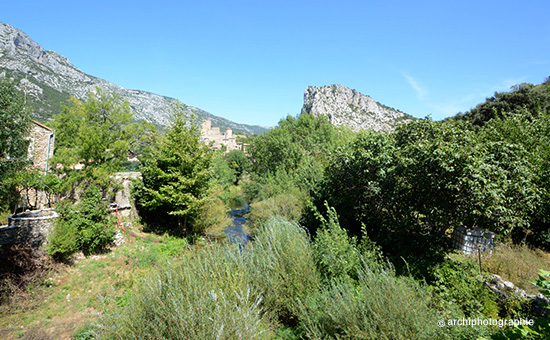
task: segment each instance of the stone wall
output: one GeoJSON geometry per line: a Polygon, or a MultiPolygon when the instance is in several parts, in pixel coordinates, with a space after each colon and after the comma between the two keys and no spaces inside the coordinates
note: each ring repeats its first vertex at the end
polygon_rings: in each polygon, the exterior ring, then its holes
{"type": "MultiPolygon", "coordinates": [[[[141,179],[141,172],[119,172],[112,175],[122,186],[120,190],[115,193],[115,200],[112,206],[115,204],[118,205],[118,209],[120,217],[125,217],[133,219],[137,217],[137,214],[134,205],[133,199],[131,196],[131,187],[132,183],[131,179],[141,179]]],[[[110,209],[113,211],[116,209],[114,207],[110,209]]]]}
{"type": "Polygon", "coordinates": [[[28,244],[33,247],[38,248],[47,243],[48,241],[48,237],[53,230],[56,218],[59,216],[53,209],[44,209],[46,210],[29,211],[8,217],[8,226],[0,227],[0,245],[15,244],[28,244]]]}

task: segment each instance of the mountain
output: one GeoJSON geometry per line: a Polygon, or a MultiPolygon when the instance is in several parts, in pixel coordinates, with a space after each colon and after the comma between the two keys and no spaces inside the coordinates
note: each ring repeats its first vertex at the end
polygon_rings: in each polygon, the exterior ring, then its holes
{"type": "MultiPolygon", "coordinates": [[[[34,111],[35,116],[40,120],[48,120],[54,114],[60,111],[63,104],[72,96],[84,101],[89,92],[94,90],[97,86],[102,87],[104,91],[116,94],[129,102],[134,112],[136,120],[145,120],[160,126],[166,126],[170,119],[170,105],[175,99],[140,90],[126,89],[99,78],[87,74],[76,67],[65,57],[53,51],[47,51],[21,31],[5,23],[0,23],[0,77],[11,78],[15,80],[19,88],[25,92],[27,102],[34,111]]],[[[236,131],[251,134],[258,134],[268,129],[264,127],[239,124],[192,106],[187,106],[188,111],[194,111],[201,119],[210,119],[213,126],[218,126],[223,129],[229,127],[236,131]]]]}
{"type": "Polygon", "coordinates": [[[330,85],[321,87],[311,86],[306,89],[304,95],[304,103],[301,113],[309,113],[315,116],[324,115],[328,116],[330,122],[337,126],[342,125],[347,126],[356,131],[363,129],[372,129],[376,131],[388,132],[394,130],[397,125],[414,119],[413,117],[398,110],[386,106],[374,101],[371,97],[365,95],[341,85],[330,85]]]}

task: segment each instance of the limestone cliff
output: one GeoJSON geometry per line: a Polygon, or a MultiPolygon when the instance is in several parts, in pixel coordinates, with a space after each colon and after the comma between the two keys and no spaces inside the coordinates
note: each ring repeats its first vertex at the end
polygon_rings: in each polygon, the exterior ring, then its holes
{"type": "Polygon", "coordinates": [[[392,131],[397,125],[412,120],[411,116],[400,111],[383,105],[375,101],[370,97],[341,85],[330,85],[321,87],[311,86],[306,89],[304,95],[304,103],[301,113],[310,113],[316,116],[323,115],[328,116],[330,122],[335,125],[342,125],[350,127],[354,130],[369,129],[386,132],[392,131]]]}
{"type": "MultiPolygon", "coordinates": [[[[12,78],[25,93],[28,103],[32,108],[37,118],[47,120],[51,115],[59,112],[62,103],[72,96],[82,100],[86,98],[87,94],[98,86],[107,92],[115,93],[129,102],[137,120],[146,120],[158,125],[166,125],[170,118],[170,106],[175,99],[144,91],[126,89],[99,78],[87,74],[76,67],[65,57],[53,51],[45,50],[24,33],[8,24],[0,23],[0,77],[12,78]]],[[[267,129],[263,127],[239,124],[211,114],[193,106],[187,106],[189,111],[193,111],[204,119],[210,119],[212,123],[223,128],[229,127],[236,131],[247,133],[260,133],[267,129]]]]}

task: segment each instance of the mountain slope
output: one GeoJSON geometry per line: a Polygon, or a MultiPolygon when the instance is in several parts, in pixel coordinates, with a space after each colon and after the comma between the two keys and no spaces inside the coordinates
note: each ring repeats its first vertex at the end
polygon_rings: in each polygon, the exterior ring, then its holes
{"type": "MultiPolygon", "coordinates": [[[[117,94],[123,99],[128,100],[135,114],[135,120],[146,120],[157,125],[166,126],[170,120],[170,106],[176,99],[138,90],[128,90],[102,79],[86,74],[70,63],[68,59],[52,51],[46,51],[24,33],[5,23],[0,23],[0,77],[13,78],[21,89],[25,92],[28,104],[34,109],[35,115],[38,119],[46,120],[59,111],[63,103],[72,96],[82,100],[98,86],[109,92],[117,94]]],[[[200,118],[212,120],[212,125],[223,128],[230,127],[234,130],[250,134],[263,132],[267,128],[236,123],[209,113],[193,106],[188,106],[188,111],[194,111],[200,118]]]]}
{"type": "Polygon", "coordinates": [[[397,125],[415,118],[398,110],[393,109],[374,101],[371,97],[365,95],[341,85],[329,85],[320,87],[311,86],[306,89],[304,95],[304,104],[302,109],[302,113],[309,113],[315,116],[322,115],[328,116],[330,122],[335,125],[344,125],[349,127],[356,131],[363,129],[372,129],[376,131],[388,132],[393,130],[397,125]]]}

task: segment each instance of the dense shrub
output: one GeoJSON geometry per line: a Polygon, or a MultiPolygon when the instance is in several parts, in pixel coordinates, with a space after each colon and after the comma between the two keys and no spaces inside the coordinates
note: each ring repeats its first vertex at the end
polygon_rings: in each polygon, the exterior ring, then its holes
{"type": "Polygon", "coordinates": [[[90,185],[84,192],[80,202],[75,205],[68,201],[58,205],[57,210],[60,215],[56,222],[56,225],[50,237],[50,242],[48,248],[48,252],[53,258],[63,259],[77,251],[83,251],[85,255],[102,251],[108,244],[114,240],[114,227],[115,223],[113,219],[109,214],[106,204],[103,200],[98,188],[90,185]]]}
{"type": "Polygon", "coordinates": [[[296,190],[292,193],[283,193],[252,204],[251,205],[251,212],[247,217],[254,226],[268,221],[272,216],[279,216],[289,221],[293,221],[295,222],[299,220],[305,206],[305,193],[296,190]]]}
{"type": "Polygon", "coordinates": [[[529,227],[529,217],[539,200],[539,192],[534,184],[535,177],[526,157],[526,150],[520,145],[497,141],[487,141],[480,138],[467,122],[435,122],[428,119],[416,121],[400,126],[394,134],[386,135],[366,131],[354,142],[336,152],[326,171],[326,178],[316,202],[318,208],[325,200],[339,212],[341,225],[355,235],[360,236],[363,224],[370,237],[395,259],[405,258],[414,268],[426,268],[440,261],[449,247],[448,233],[455,226],[482,227],[497,232],[500,238],[509,238],[515,230],[522,230],[529,227]]]}
{"type": "Polygon", "coordinates": [[[361,256],[357,248],[357,242],[355,237],[349,237],[346,230],[341,228],[339,224],[337,215],[335,209],[326,205],[327,209],[327,219],[319,214],[318,217],[321,221],[321,227],[317,230],[313,245],[315,262],[324,281],[329,282],[333,280],[345,280],[351,278],[357,279],[357,273],[361,265],[361,256]]]}
{"type": "Polygon", "coordinates": [[[246,275],[245,264],[242,257],[232,248],[215,246],[199,252],[194,256],[186,257],[182,265],[164,264],[157,273],[150,276],[137,288],[138,294],[132,295],[127,304],[108,311],[102,318],[100,331],[103,339],[272,339],[272,331],[268,320],[264,317],[260,306],[261,298],[252,288],[246,275]]]}
{"type": "Polygon", "coordinates": [[[474,265],[468,263],[464,263],[448,260],[432,269],[433,280],[431,282],[433,288],[434,296],[433,302],[444,314],[454,310],[458,313],[463,313],[464,317],[473,318],[479,317],[486,318],[498,318],[499,310],[496,297],[493,292],[486,287],[482,276],[478,276],[479,272],[474,265]]]}
{"type": "Polygon", "coordinates": [[[296,303],[297,299],[304,299],[318,288],[320,282],[318,273],[313,256],[313,250],[309,241],[309,237],[305,229],[294,223],[288,222],[279,217],[271,219],[256,229],[255,239],[246,254],[250,279],[255,288],[263,294],[262,306],[284,323],[292,325],[297,322],[297,317],[296,303]]]}
{"type": "Polygon", "coordinates": [[[374,269],[364,266],[358,273],[358,285],[348,281],[334,281],[319,292],[303,302],[300,309],[300,319],[306,338],[311,339],[436,339],[443,338],[445,330],[437,326],[438,317],[435,311],[430,309],[427,296],[422,287],[412,279],[395,277],[391,269],[374,269]]]}

